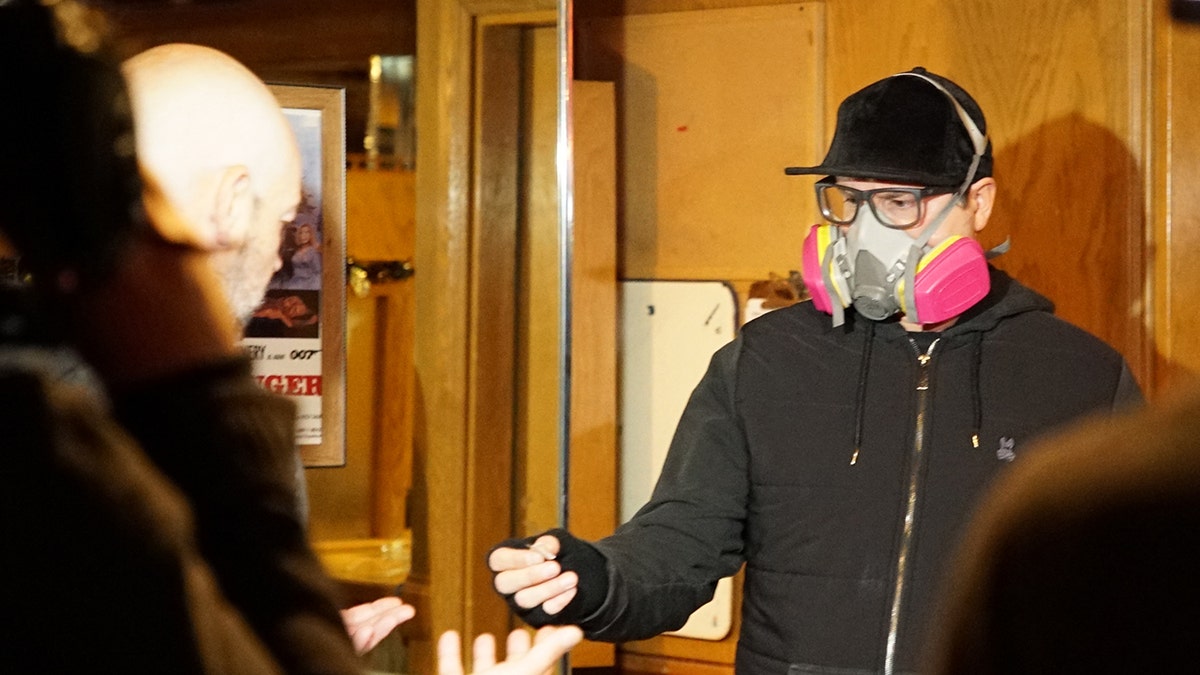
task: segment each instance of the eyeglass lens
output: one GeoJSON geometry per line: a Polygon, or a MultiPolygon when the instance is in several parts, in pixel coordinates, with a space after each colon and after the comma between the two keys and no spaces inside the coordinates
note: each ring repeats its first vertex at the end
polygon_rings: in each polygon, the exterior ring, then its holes
{"type": "Polygon", "coordinates": [[[917,223],[921,216],[922,195],[920,188],[887,188],[864,191],[836,184],[820,186],[819,197],[820,205],[823,215],[834,223],[847,224],[853,221],[863,200],[869,200],[876,217],[884,224],[895,227],[907,227],[917,223]]]}

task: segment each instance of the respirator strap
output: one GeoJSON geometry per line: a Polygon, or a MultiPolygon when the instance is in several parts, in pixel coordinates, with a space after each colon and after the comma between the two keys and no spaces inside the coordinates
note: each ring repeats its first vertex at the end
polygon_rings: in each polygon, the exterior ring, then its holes
{"type": "MultiPolygon", "coordinates": [[[[844,242],[839,236],[827,246],[821,264],[821,271],[824,278],[827,293],[830,297],[830,305],[832,317],[832,325],[836,327],[840,326],[845,322],[844,297],[842,290],[843,281],[834,277],[833,266],[838,256],[844,256],[844,242]],[[842,285],[837,284],[842,281],[842,285]]],[[[842,274],[841,265],[838,265],[837,274],[842,274]]]]}
{"type": "Polygon", "coordinates": [[[1011,237],[1006,235],[1006,238],[999,244],[993,247],[985,252],[985,259],[990,260],[1008,252],[1011,248],[1011,237]]]}
{"type": "Polygon", "coordinates": [[[921,324],[915,293],[916,289],[915,274],[923,255],[924,248],[914,246],[910,251],[906,264],[904,286],[903,310],[913,323],[921,324]]]}

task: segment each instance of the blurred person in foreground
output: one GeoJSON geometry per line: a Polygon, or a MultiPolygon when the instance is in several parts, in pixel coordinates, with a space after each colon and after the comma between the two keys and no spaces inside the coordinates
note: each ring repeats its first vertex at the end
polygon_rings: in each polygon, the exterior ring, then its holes
{"type": "MultiPolygon", "coordinates": [[[[101,20],[81,4],[8,1],[0,8],[0,81],[19,95],[0,104],[1,250],[19,258],[22,272],[6,280],[0,293],[0,425],[7,453],[2,495],[3,569],[10,577],[0,601],[10,619],[0,649],[5,665],[23,672],[68,672],[99,667],[112,672],[293,672],[352,673],[361,669],[331,597],[331,587],[306,544],[294,504],[292,407],[255,386],[238,346],[236,323],[205,248],[187,240],[189,228],[152,181],[140,181],[125,84],[108,57],[101,20]],[[256,577],[278,556],[290,559],[286,575],[256,577]]],[[[553,634],[501,672],[536,673],[573,644],[573,629],[553,634]]]]}
{"type": "Polygon", "coordinates": [[[930,660],[930,675],[1089,675],[1196,672],[1195,647],[1200,631],[1200,485],[1200,389],[1194,386],[1144,410],[1111,419],[1095,419],[1068,432],[1044,439],[1028,458],[996,484],[968,532],[951,580],[930,660]]]}
{"type": "MultiPolygon", "coordinates": [[[[233,311],[225,319],[239,334],[260,303],[271,276],[282,264],[278,253],[283,226],[293,219],[301,198],[300,155],[292,132],[273,94],[252,72],[224,53],[198,45],[172,44],[151,48],[126,61],[123,67],[133,106],[139,162],[180,216],[181,227],[169,234],[179,243],[204,252],[233,311]]],[[[215,480],[215,474],[243,475],[248,484],[259,483],[258,467],[220,451],[194,455],[171,453],[154,459],[184,488],[195,508],[214,517],[201,520],[200,542],[213,557],[221,585],[235,603],[257,618],[254,626],[268,637],[277,633],[281,600],[299,602],[309,587],[301,579],[310,573],[312,554],[306,542],[290,535],[268,547],[260,545],[267,531],[294,517],[304,520],[303,479],[297,454],[293,449],[289,485],[276,485],[269,493],[245,494],[246,500],[240,504],[227,493],[228,476],[215,480]],[[214,454],[224,459],[228,466],[216,466],[214,454]]],[[[395,627],[413,615],[413,608],[393,596],[342,611],[342,617],[360,652],[371,649],[395,627]]]]}

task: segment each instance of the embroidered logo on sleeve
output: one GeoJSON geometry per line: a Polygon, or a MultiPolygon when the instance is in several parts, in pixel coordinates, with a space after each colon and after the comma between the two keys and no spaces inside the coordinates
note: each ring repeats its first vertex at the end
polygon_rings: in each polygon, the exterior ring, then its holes
{"type": "Polygon", "coordinates": [[[1015,459],[1015,453],[1014,449],[1015,445],[1015,439],[1008,437],[1001,437],[999,446],[996,453],[997,458],[1003,461],[1010,462],[1015,459]]]}

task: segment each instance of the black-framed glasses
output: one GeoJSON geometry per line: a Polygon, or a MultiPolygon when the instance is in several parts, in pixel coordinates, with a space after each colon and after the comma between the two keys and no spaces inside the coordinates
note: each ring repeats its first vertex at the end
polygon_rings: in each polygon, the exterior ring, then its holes
{"type": "Polygon", "coordinates": [[[911,227],[919,223],[923,215],[924,200],[931,196],[953,193],[957,190],[952,187],[888,187],[869,190],[860,190],[836,183],[834,177],[827,177],[817,182],[815,186],[818,205],[823,216],[834,224],[847,225],[853,222],[862,203],[868,203],[879,222],[889,227],[900,229],[911,227]]]}

